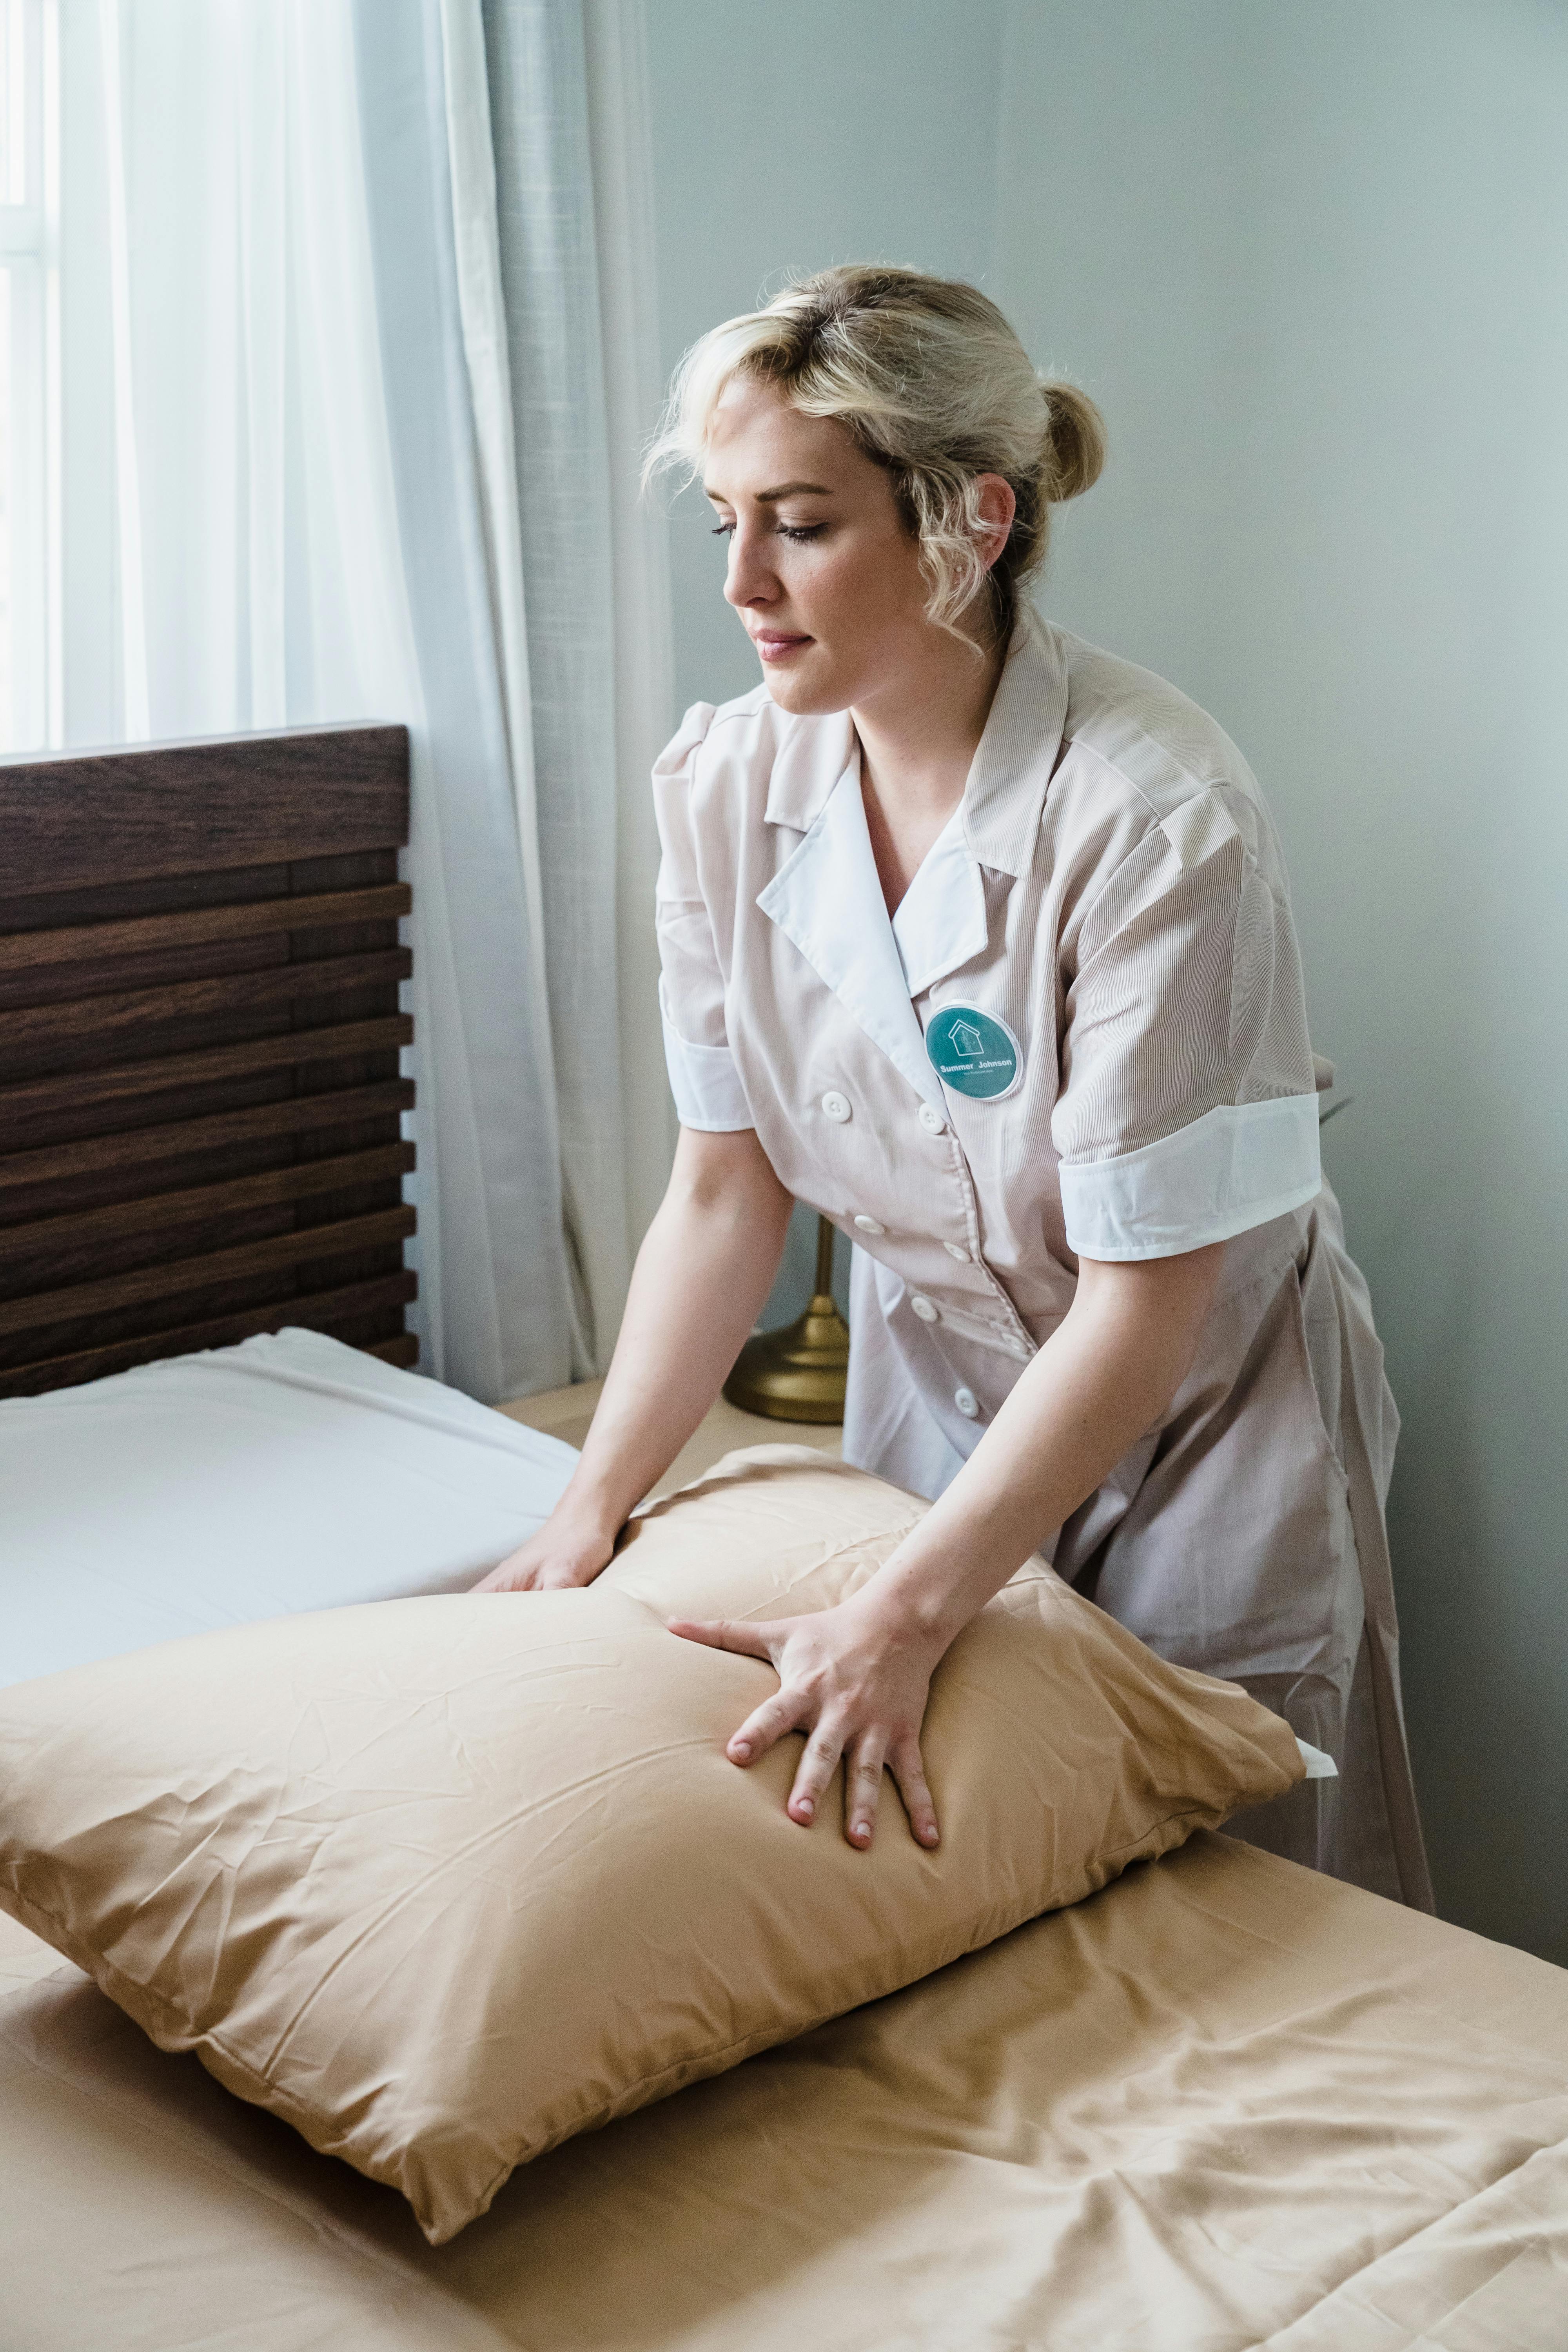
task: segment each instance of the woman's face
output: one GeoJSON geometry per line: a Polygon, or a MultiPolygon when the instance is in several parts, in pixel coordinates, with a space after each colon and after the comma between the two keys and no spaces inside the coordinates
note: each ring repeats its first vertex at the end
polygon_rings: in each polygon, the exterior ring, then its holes
{"type": "Polygon", "coordinates": [[[794,714],[821,714],[873,704],[919,680],[940,645],[951,653],[955,641],[925,618],[930,585],[921,567],[917,541],[903,525],[885,471],[863,454],[840,423],[801,415],[765,385],[733,377],[716,407],[706,456],[704,487],[731,544],[725,592],[758,651],[772,700],[794,714]]]}

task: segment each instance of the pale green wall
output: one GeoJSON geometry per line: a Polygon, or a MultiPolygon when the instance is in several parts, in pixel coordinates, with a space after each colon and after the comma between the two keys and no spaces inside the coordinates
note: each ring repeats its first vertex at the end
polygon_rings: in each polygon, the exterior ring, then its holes
{"type": "MultiPolygon", "coordinates": [[[[667,355],[790,263],[881,255],[983,278],[1040,360],[1088,383],[1107,412],[1112,458],[1102,486],[1064,519],[1044,604],[1069,625],[1166,672],[1214,710],[1251,758],[1279,817],[1291,859],[1317,1044],[1336,1057],[1353,1105],[1326,1130],[1325,1155],[1373,1293],[1405,1424],[1392,1508],[1412,1737],[1442,1907],[1448,1916],[1568,1961],[1568,1447],[1563,1423],[1568,1158],[1563,858],[1568,789],[1568,8],[1525,0],[1020,0],[973,8],[893,0],[767,9],[752,0],[649,0],[667,355]]],[[[681,700],[740,691],[753,675],[718,599],[719,553],[684,518],[676,524],[681,700]]]]}
{"type": "Polygon", "coordinates": [[[1095,6],[1030,4],[1012,13],[1004,76],[995,290],[1033,349],[1084,380],[1105,408],[1112,457],[1101,488],[1066,519],[1047,604],[1065,622],[1176,678],[1240,740],[1277,811],[1290,859],[1316,1038],[1355,1101],[1325,1131],[1325,1158],[1373,1296],[1405,1423],[1392,1508],[1411,1735],[1441,1905],[1448,1916],[1568,1960],[1568,1441],[1563,1425],[1568,1314],[1568,1008],[1564,987],[1568,724],[1568,10],[1517,0],[1097,0],[1095,6]]]}

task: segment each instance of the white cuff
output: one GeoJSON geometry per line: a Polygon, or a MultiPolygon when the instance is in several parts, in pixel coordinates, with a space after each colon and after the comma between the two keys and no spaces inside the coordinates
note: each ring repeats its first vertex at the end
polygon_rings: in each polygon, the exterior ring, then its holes
{"type": "Polygon", "coordinates": [[[1229,1238],[1305,1204],[1321,1186],[1316,1094],[1308,1094],[1245,1105],[1218,1107],[1168,1138],[1119,1157],[1059,1168],[1068,1244],[1079,1257],[1131,1262],[1176,1255],[1229,1238]]]}
{"type": "Polygon", "coordinates": [[[727,1046],[700,1046],[686,1041],[675,1030],[663,1008],[661,985],[661,1013],[667,1065],[671,1090],[681,1126],[700,1131],[727,1132],[752,1129],[755,1126],[733,1058],[727,1046]]]}

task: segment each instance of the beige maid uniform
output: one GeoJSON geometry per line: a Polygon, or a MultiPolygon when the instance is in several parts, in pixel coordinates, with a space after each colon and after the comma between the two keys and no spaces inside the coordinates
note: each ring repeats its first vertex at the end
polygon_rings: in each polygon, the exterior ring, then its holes
{"type": "Polygon", "coordinates": [[[718,709],[696,705],[654,772],[663,852],[657,909],[669,1077],[682,1124],[704,1131],[753,1129],[783,1183],[855,1241],[845,1457],[928,1497],[942,1491],[1073,1300],[1079,1258],[1140,1261],[1225,1242],[1225,1263],[1192,1370],[1165,1413],[1042,1549],[1060,1574],[1170,1660],[1240,1682],[1340,1768],[1232,1825],[1258,1843],[1411,1904],[1432,1906],[1401,1714],[1394,1601],[1383,1511],[1397,1426],[1367,1297],[1320,1167],[1316,1085],[1286,874],[1272,820],[1246,762],[1213,720],[1165,682],[1028,614],[1017,627],[961,803],[889,920],[871,852],[850,716],[790,717],[761,688],[718,709]]]}

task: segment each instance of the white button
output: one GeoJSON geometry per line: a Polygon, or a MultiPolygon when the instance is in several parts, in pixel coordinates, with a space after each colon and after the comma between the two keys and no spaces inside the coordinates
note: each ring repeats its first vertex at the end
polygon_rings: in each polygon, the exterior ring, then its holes
{"type": "Polygon", "coordinates": [[[949,1255],[955,1260],[963,1263],[970,1263],[970,1252],[961,1245],[949,1242],[944,1246],[949,1255]]]}
{"type": "Polygon", "coordinates": [[[857,1228],[869,1235],[883,1235],[886,1231],[885,1226],[873,1217],[864,1214],[857,1214],[852,1221],[857,1228]]]}
{"type": "Polygon", "coordinates": [[[916,1317],[923,1322],[930,1324],[939,1319],[939,1310],[930,1298],[921,1294],[910,1294],[910,1304],[912,1311],[916,1317]]]}
{"type": "Polygon", "coordinates": [[[820,1107],[825,1116],[836,1123],[846,1123],[851,1118],[852,1109],[849,1101],[843,1094],[837,1091],[828,1091],[821,1099],[820,1107]]]}
{"type": "Polygon", "coordinates": [[[960,1387],[955,1392],[953,1402],[958,1411],[968,1419],[977,1417],[980,1412],[979,1402],[973,1392],[966,1387],[960,1387]]]}
{"type": "Polygon", "coordinates": [[[928,1104],[922,1104],[918,1110],[919,1122],[927,1132],[934,1136],[942,1134],[946,1128],[946,1121],[933,1107],[928,1104]]]}

